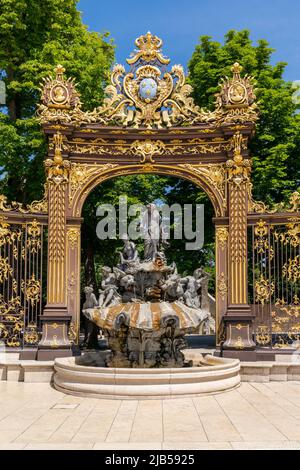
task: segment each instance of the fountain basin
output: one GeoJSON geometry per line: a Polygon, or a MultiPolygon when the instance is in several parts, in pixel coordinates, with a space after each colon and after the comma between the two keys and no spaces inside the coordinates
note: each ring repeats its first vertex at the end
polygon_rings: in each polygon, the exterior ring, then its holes
{"type": "Polygon", "coordinates": [[[236,359],[221,358],[207,355],[200,360],[200,367],[166,368],[122,368],[96,367],[76,364],[74,357],[59,358],[55,360],[54,386],[58,390],[71,395],[113,399],[147,399],[170,398],[191,397],[206,394],[222,392],[239,386],[241,380],[240,375],[240,362],[236,359]]]}
{"type": "Polygon", "coordinates": [[[106,366],[113,368],[137,368],[184,367],[184,354],[180,351],[186,347],[185,334],[196,330],[208,317],[208,313],[199,309],[189,307],[179,301],[167,302],[152,302],[122,303],[105,308],[94,308],[82,310],[85,316],[102,329],[108,341],[108,346],[111,352],[106,359],[106,366]]]}

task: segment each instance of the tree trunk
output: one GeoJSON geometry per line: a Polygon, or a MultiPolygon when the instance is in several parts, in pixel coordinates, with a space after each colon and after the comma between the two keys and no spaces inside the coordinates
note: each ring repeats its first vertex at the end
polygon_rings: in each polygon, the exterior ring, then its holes
{"type": "MultiPolygon", "coordinates": [[[[14,121],[17,119],[17,108],[16,97],[14,96],[10,98],[8,102],[8,113],[11,120],[14,121]]],[[[14,78],[14,73],[12,67],[8,67],[7,71],[7,75],[8,83],[12,82],[14,78]]]]}
{"type": "Polygon", "coordinates": [[[92,243],[87,243],[85,251],[86,258],[85,263],[85,284],[86,286],[90,285],[94,287],[95,290],[96,286],[96,278],[95,273],[94,256],[94,252],[92,243]]]}

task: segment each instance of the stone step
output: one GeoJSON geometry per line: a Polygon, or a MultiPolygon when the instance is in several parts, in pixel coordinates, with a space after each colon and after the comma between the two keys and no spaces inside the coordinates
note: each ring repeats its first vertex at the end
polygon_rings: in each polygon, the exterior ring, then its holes
{"type": "MultiPolygon", "coordinates": [[[[276,355],[276,361],[241,362],[241,380],[244,382],[259,382],[282,381],[300,381],[300,362],[296,361],[294,355],[276,355]]],[[[19,382],[42,382],[49,383],[53,381],[54,367],[54,361],[46,361],[18,360],[16,354],[6,354],[0,358],[0,380],[19,382]]],[[[206,354],[213,353],[211,349],[200,348],[202,349],[189,349],[185,350],[185,356],[186,360],[193,360],[194,365],[198,365],[206,354]]]]}
{"type": "Polygon", "coordinates": [[[24,361],[8,359],[0,361],[0,380],[4,380],[14,382],[27,382],[31,383],[36,382],[44,382],[48,383],[52,382],[54,370],[54,361],[29,361],[31,360],[24,361]]]}

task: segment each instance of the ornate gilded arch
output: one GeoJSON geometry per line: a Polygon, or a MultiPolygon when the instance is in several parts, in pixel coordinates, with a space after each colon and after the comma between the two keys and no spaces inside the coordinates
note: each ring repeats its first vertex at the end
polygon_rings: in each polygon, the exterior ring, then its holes
{"type": "Polygon", "coordinates": [[[142,174],[146,173],[168,175],[189,180],[204,190],[207,194],[213,205],[216,217],[220,217],[225,216],[227,205],[226,173],[224,164],[213,165],[215,164],[200,165],[194,164],[164,165],[152,163],[143,165],[119,165],[115,163],[109,163],[101,165],[93,165],[73,163],[70,172],[68,198],[68,205],[69,215],[73,217],[81,217],[82,207],[89,193],[97,186],[107,180],[115,177],[136,174],[142,174]]]}
{"type": "Polygon", "coordinates": [[[149,32],[135,40],[137,48],[127,62],[129,70],[118,64],[112,69],[111,82],[107,87],[104,102],[92,110],[84,111],[74,79],[64,77],[64,66],[56,66],[56,76],[46,78],[42,86],[41,102],[37,110],[37,115],[49,140],[49,149],[46,161],[49,232],[48,245],[48,287],[47,304],[42,317],[44,334],[41,345],[51,348],[48,332],[55,316],[61,328],[60,336],[54,331],[61,348],[66,347],[65,326],[71,316],[78,329],[80,310],[80,228],[82,207],[88,195],[96,186],[109,179],[121,176],[147,173],[168,175],[189,180],[206,192],[214,207],[216,231],[216,302],[217,318],[226,320],[227,341],[223,344],[229,349],[251,348],[251,314],[247,296],[247,217],[254,203],[251,197],[250,161],[248,146],[258,116],[253,79],[249,76],[241,76],[242,67],[236,62],[232,67],[232,76],[223,79],[216,97],[214,110],[208,111],[196,105],[191,96],[192,88],[186,81],[183,68],[179,65],[169,66],[170,61],[161,51],[162,41],[149,32]]]}

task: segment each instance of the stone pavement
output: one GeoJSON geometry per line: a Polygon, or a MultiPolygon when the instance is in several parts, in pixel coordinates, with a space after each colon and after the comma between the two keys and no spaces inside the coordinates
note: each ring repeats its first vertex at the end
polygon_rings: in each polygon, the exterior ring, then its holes
{"type": "Polygon", "coordinates": [[[0,449],[192,449],[300,449],[300,382],[243,383],[239,388],[226,393],[187,399],[125,401],[75,397],[58,392],[46,383],[24,383],[0,382],[0,449]]]}

